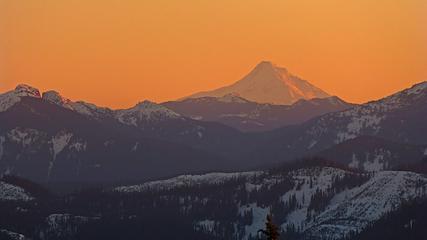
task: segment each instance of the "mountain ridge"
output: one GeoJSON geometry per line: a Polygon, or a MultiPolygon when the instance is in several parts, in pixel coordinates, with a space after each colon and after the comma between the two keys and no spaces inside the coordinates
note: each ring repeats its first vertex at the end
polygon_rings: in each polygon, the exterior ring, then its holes
{"type": "Polygon", "coordinates": [[[326,114],[309,120],[303,124],[281,128],[265,133],[264,136],[266,140],[257,150],[250,153],[248,157],[269,159],[271,161],[275,161],[287,159],[289,160],[300,157],[301,155],[314,154],[335,145],[364,135],[369,136],[382,138],[385,140],[415,145],[427,145],[427,142],[424,136],[427,134],[427,117],[427,110],[425,107],[427,103],[427,82],[421,82],[401,91],[395,93],[382,99],[362,104],[346,110],[326,114]]]}
{"type": "Polygon", "coordinates": [[[189,98],[179,101],[172,101],[161,103],[165,106],[184,116],[198,120],[219,122],[246,132],[271,130],[277,128],[289,125],[300,124],[314,117],[333,112],[344,110],[356,106],[355,104],[348,103],[341,99],[335,96],[324,98],[316,98],[307,100],[301,99],[291,105],[277,105],[265,103],[262,104],[248,100],[235,94],[229,94],[222,97],[211,97],[189,98]]]}

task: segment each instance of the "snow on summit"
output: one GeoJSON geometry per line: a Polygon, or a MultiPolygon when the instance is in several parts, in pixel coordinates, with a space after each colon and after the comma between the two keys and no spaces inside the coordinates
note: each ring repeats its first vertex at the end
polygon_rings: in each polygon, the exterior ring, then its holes
{"type": "Polygon", "coordinates": [[[146,100],[139,103],[133,107],[128,109],[118,110],[116,112],[116,118],[121,122],[125,124],[137,126],[139,121],[158,121],[172,119],[176,119],[181,118],[181,115],[159,104],[146,100]]]}
{"type": "Polygon", "coordinates": [[[111,110],[107,108],[99,107],[93,104],[88,103],[81,101],[74,102],[69,99],[64,97],[58,92],[53,90],[47,91],[42,94],[40,92],[37,88],[24,84],[19,84],[14,90],[1,94],[0,95],[0,112],[6,111],[11,107],[17,103],[20,102],[22,97],[28,97],[39,98],[45,101],[79,113],[85,115],[96,117],[107,115],[111,110]]]}
{"type": "Polygon", "coordinates": [[[61,96],[57,91],[52,90],[43,93],[42,98],[47,101],[64,107],[66,108],[73,109],[71,105],[71,101],[68,99],[61,96]]]}
{"type": "Polygon", "coordinates": [[[336,135],[334,142],[337,144],[364,135],[377,135],[383,126],[383,122],[392,117],[394,113],[418,104],[424,104],[427,99],[427,82],[421,82],[407,89],[403,90],[381,99],[356,106],[341,112],[330,113],[322,116],[316,120],[316,124],[313,124],[307,131],[311,138],[318,138],[325,135],[330,134],[336,135]]]}
{"type": "Polygon", "coordinates": [[[17,96],[24,97],[24,96],[35,97],[40,98],[40,94],[39,90],[35,88],[25,84],[20,84],[15,88],[14,92],[17,96]]]}
{"type": "Polygon", "coordinates": [[[14,105],[19,102],[20,102],[22,96],[23,97],[30,97],[41,98],[39,90],[35,88],[25,84],[19,84],[14,90],[1,94],[0,95],[0,112],[2,112],[7,110],[14,105]]]}
{"type": "Polygon", "coordinates": [[[69,99],[64,97],[57,92],[58,91],[51,90],[50,91],[44,92],[42,96],[43,100],[62,107],[79,113],[84,115],[101,118],[106,116],[110,114],[111,110],[108,108],[103,107],[99,107],[93,104],[80,101],[74,102],[69,99]]]}
{"type": "Polygon", "coordinates": [[[189,98],[197,98],[209,96],[214,97],[221,97],[230,94],[237,94],[243,98],[252,101],[260,103],[268,103],[282,105],[289,105],[301,99],[323,98],[331,96],[329,94],[306,81],[294,75],[284,68],[278,66],[268,61],[263,61],[256,66],[251,72],[242,79],[231,85],[227,86],[211,91],[202,92],[189,96],[189,98]]]}

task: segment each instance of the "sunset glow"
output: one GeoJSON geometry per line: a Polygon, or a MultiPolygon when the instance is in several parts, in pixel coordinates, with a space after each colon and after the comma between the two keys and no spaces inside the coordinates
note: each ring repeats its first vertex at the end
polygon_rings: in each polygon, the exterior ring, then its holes
{"type": "Polygon", "coordinates": [[[44,90],[55,89],[73,100],[83,99],[97,104],[116,108],[133,106],[136,102],[146,99],[160,102],[179,98],[199,91],[212,89],[237,81],[250,71],[259,61],[268,60],[284,67],[329,93],[351,102],[363,102],[379,98],[415,83],[427,80],[427,0],[362,0],[352,1],[330,0],[181,0],[126,1],[110,0],[30,0],[24,1],[0,0],[0,93],[9,90],[19,83],[26,83],[44,90]]]}

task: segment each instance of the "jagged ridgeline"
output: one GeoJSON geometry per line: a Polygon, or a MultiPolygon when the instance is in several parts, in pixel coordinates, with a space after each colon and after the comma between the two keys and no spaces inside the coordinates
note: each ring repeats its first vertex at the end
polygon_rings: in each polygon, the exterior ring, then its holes
{"type": "MultiPolygon", "coordinates": [[[[20,176],[43,184],[62,185],[67,183],[79,185],[135,182],[174,176],[187,173],[198,173],[214,171],[243,171],[280,164],[305,156],[321,156],[366,171],[376,171],[393,169],[402,165],[418,163],[427,155],[427,117],[427,83],[423,82],[379,100],[360,105],[347,105],[335,99],[323,100],[310,100],[312,105],[328,103],[332,108],[305,122],[264,132],[250,133],[242,132],[221,122],[210,122],[196,119],[171,110],[166,103],[162,105],[146,101],[137,104],[131,108],[114,110],[79,101],[72,101],[53,91],[42,94],[36,89],[26,85],[19,85],[13,90],[0,95],[0,172],[20,176]]],[[[260,105],[241,100],[235,101],[237,97],[225,96],[214,101],[228,106],[226,112],[236,104],[248,106],[256,113],[260,105]]],[[[289,107],[275,106],[281,109],[297,109],[305,103],[300,101],[289,107]]],[[[256,120],[265,122],[268,117],[256,120]]],[[[273,110],[273,105],[265,105],[273,110]]]]}
{"type": "Polygon", "coordinates": [[[404,171],[387,171],[375,173],[367,173],[347,169],[325,161],[312,160],[300,162],[270,171],[262,171],[231,173],[212,173],[200,175],[188,175],[136,185],[99,189],[91,189],[60,197],[45,195],[33,196],[34,186],[27,183],[23,184],[16,180],[4,179],[1,186],[9,189],[7,197],[3,196],[0,203],[2,215],[0,225],[3,229],[0,234],[12,236],[18,233],[34,239],[173,239],[177,236],[187,239],[258,239],[258,230],[264,228],[266,215],[272,212],[273,220],[281,230],[281,239],[340,239],[355,237],[362,229],[368,231],[376,221],[389,217],[388,213],[426,197],[427,191],[427,179],[425,175],[404,171]]]}

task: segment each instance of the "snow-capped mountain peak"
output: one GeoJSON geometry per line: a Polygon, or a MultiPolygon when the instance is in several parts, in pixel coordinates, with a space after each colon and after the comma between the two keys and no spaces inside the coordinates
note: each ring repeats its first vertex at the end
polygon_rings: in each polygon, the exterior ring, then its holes
{"type": "Polygon", "coordinates": [[[18,84],[14,91],[15,95],[21,97],[26,97],[26,96],[30,97],[34,97],[38,98],[42,97],[40,95],[40,91],[37,89],[28,85],[24,84],[18,84]]]}
{"type": "Polygon", "coordinates": [[[21,97],[29,97],[40,98],[40,94],[39,90],[35,88],[25,84],[18,84],[14,90],[1,94],[0,95],[0,112],[6,111],[7,110],[11,107],[17,103],[21,101],[21,97]]]}
{"type": "Polygon", "coordinates": [[[189,98],[197,98],[209,96],[214,97],[220,97],[232,93],[238,93],[242,98],[259,103],[268,103],[282,105],[288,105],[293,103],[300,99],[324,98],[329,96],[329,94],[307,82],[292,74],[285,68],[280,67],[268,61],[262,61],[246,76],[233,84],[211,91],[197,93],[193,95],[189,96],[189,98]]]}
{"type": "Polygon", "coordinates": [[[125,124],[130,125],[138,126],[138,122],[157,121],[161,121],[173,119],[178,119],[182,118],[182,116],[166,107],[156,103],[146,100],[141,102],[140,102],[133,107],[128,109],[118,110],[116,112],[116,118],[121,122],[125,124]]]}
{"type": "Polygon", "coordinates": [[[93,117],[98,118],[103,118],[111,114],[111,110],[108,108],[96,106],[95,104],[88,103],[81,101],[79,101],[75,102],[69,99],[64,97],[59,93],[57,91],[51,90],[50,91],[44,92],[42,96],[42,99],[53,104],[55,104],[62,107],[79,113],[84,115],[93,117]]]}
{"type": "Polygon", "coordinates": [[[47,101],[58,105],[61,106],[72,109],[72,108],[70,105],[71,101],[68,99],[61,96],[57,91],[52,90],[50,91],[44,92],[42,95],[42,99],[46,100],[47,101]]]}
{"type": "Polygon", "coordinates": [[[148,100],[143,100],[145,101],[140,102],[137,104],[132,108],[127,110],[127,111],[134,112],[140,112],[148,116],[150,116],[152,112],[153,113],[157,114],[161,114],[171,118],[177,118],[181,116],[177,113],[164,106],[148,100]]]}

